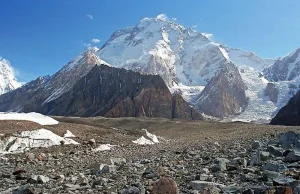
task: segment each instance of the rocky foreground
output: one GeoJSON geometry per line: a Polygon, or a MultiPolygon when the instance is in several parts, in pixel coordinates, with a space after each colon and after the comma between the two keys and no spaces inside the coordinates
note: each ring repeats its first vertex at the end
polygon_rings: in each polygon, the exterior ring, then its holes
{"type": "MultiPolygon", "coordinates": [[[[127,194],[150,193],[243,193],[300,193],[300,152],[296,151],[300,148],[300,136],[295,128],[237,123],[188,122],[153,119],[93,119],[61,118],[58,126],[47,127],[58,134],[64,130],[69,129],[75,134],[79,145],[62,145],[49,148],[36,148],[23,153],[2,155],[0,161],[0,193],[16,193],[20,194],[37,193],[116,193],[127,194]],[[141,129],[147,127],[150,132],[157,135],[160,143],[152,145],[136,145],[131,142],[142,134],[141,129]],[[97,151],[98,146],[108,142],[114,145],[111,150],[97,151]]],[[[16,125],[20,128],[20,122],[16,125]]]]}

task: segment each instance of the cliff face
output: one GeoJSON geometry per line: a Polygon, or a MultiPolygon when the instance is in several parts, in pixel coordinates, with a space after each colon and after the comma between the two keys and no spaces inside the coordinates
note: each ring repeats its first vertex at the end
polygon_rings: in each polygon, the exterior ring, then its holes
{"type": "Polygon", "coordinates": [[[49,95],[54,95],[46,92],[40,92],[44,90],[43,86],[49,87],[49,82],[46,84],[41,84],[39,80],[34,81],[25,88],[0,98],[0,100],[4,98],[7,104],[12,104],[16,107],[22,107],[22,111],[27,112],[34,111],[49,115],[70,116],[78,116],[87,117],[94,116],[117,117],[138,117],[142,116],[149,117],[156,117],[186,119],[202,119],[201,114],[197,112],[186,103],[181,96],[175,95],[173,97],[162,78],[156,75],[142,75],[139,73],[128,70],[110,67],[105,65],[95,65],[87,74],[82,77],[70,88],[65,93],[54,99],[47,101],[44,99],[49,99],[49,95]],[[17,102],[22,98],[22,102],[19,106],[17,102]],[[17,97],[17,101],[13,100],[12,96],[17,97]]]}
{"type": "Polygon", "coordinates": [[[269,96],[270,100],[274,103],[276,104],[278,100],[278,98],[279,92],[274,83],[268,83],[266,88],[265,91],[265,95],[268,96],[269,96]]]}
{"type": "Polygon", "coordinates": [[[176,102],[179,100],[174,99],[160,76],[150,75],[144,75],[123,69],[118,69],[102,65],[100,66],[96,66],[84,77],[68,92],[57,99],[49,103],[44,107],[43,112],[48,114],[69,116],[73,115],[78,116],[95,116],[118,117],[139,117],[141,116],[150,117],[177,118],[182,119],[202,119],[201,115],[195,111],[183,100],[178,106],[176,102]],[[173,114],[173,110],[179,109],[182,114],[173,114]]]}
{"type": "Polygon", "coordinates": [[[245,92],[246,88],[244,83],[239,73],[237,68],[235,68],[233,64],[229,64],[227,69],[223,70],[220,74],[212,79],[205,88],[201,94],[199,100],[198,98],[199,109],[208,114],[217,117],[226,117],[231,115],[235,115],[241,112],[243,108],[247,105],[247,98],[245,92]]]}
{"type": "Polygon", "coordinates": [[[300,125],[300,90],[295,96],[291,98],[287,104],[282,108],[280,110],[275,117],[271,120],[270,124],[273,125],[281,125],[296,126],[300,125]]]}

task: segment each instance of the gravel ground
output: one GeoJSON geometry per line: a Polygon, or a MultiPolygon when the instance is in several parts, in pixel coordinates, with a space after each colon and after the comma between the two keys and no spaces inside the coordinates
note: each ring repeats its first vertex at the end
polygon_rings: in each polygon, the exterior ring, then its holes
{"type": "Polygon", "coordinates": [[[268,149],[269,141],[278,139],[278,134],[287,131],[298,131],[297,127],[272,126],[238,122],[232,123],[223,123],[203,121],[190,121],[138,118],[121,118],[111,119],[98,117],[94,118],[77,118],[53,117],[61,122],[53,126],[40,126],[34,123],[19,121],[6,121],[0,122],[0,134],[10,134],[16,131],[43,128],[48,129],[61,136],[69,129],[77,138],[73,138],[81,145],[65,145],[48,148],[35,148],[26,153],[16,154],[10,154],[3,156],[0,162],[0,193],[62,193],[150,193],[155,190],[155,181],[162,177],[171,177],[179,187],[179,193],[214,193],[225,192],[231,189],[236,193],[242,193],[250,190],[254,193],[264,193],[273,189],[281,189],[263,179],[263,172],[262,167],[267,162],[278,161],[275,156],[261,161],[254,165],[249,166],[249,162],[257,155],[257,151],[263,152],[268,149]],[[144,135],[143,128],[164,139],[158,144],[145,146],[133,144],[132,141],[144,135]],[[96,152],[92,150],[101,144],[108,144],[118,145],[109,151],[96,152]],[[259,140],[262,145],[257,149],[252,148],[253,140],[259,140]],[[95,145],[89,141],[92,137],[96,141],[95,145]]]}

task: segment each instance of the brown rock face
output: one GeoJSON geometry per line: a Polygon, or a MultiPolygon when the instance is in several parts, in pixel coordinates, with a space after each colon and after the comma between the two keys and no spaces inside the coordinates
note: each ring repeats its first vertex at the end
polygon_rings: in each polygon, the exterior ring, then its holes
{"type": "MultiPolygon", "coordinates": [[[[104,65],[95,65],[87,74],[82,77],[65,92],[57,98],[46,101],[52,94],[47,92],[38,92],[36,95],[30,91],[36,88],[29,90],[16,91],[20,97],[25,96],[31,96],[27,102],[25,98],[20,104],[13,104],[17,107],[22,106],[23,112],[38,112],[49,115],[68,116],[77,116],[86,117],[95,116],[118,117],[159,117],[172,119],[173,118],[195,120],[203,119],[201,114],[197,112],[186,103],[181,96],[177,95],[173,96],[161,77],[156,75],[144,75],[123,69],[114,68],[104,65]]],[[[7,102],[14,98],[6,97],[7,102]]],[[[40,87],[42,91],[46,88],[40,87]]],[[[10,95],[16,95],[15,92],[10,95]]],[[[48,83],[52,83],[50,80],[48,83]]],[[[49,84],[45,84],[49,87],[49,84]]]]}
{"type": "Polygon", "coordinates": [[[276,104],[278,99],[278,94],[279,94],[278,90],[275,85],[276,84],[270,83],[268,83],[266,88],[265,91],[265,95],[268,96],[269,96],[270,100],[274,103],[276,104]]]}
{"type": "Polygon", "coordinates": [[[43,112],[55,115],[62,115],[69,116],[73,115],[78,116],[95,116],[118,117],[138,117],[142,116],[147,117],[155,117],[189,119],[202,119],[201,115],[190,107],[188,105],[185,101],[181,101],[180,107],[173,103],[173,98],[167,87],[161,77],[152,75],[144,75],[131,71],[109,67],[104,65],[96,66],[84,77],[68,92],[57,99],[50,102],[44,106],[43,112]],[[172,111],[178,108],[175,115],[172,111]],[[178,110],[182,113],[177,115],[178,110]]]}
{"type": "Polygon", "coordinates": [[[151,193],[154,194],[178,194],[179,192],[176,183],[170,178],[168,178],[162,177],[154,184],[153,189],[151,193]]]}
{"type": "Polygon", "coordinates": [[[247,98],[245,92],[246,88],[244,83],[239,73],[237,68],[235,68],[233,64],[228,64],[227,69],[222,70],[219,75],[213,78],[207,85],[201,94],[199,100],[198,98],[198,103],[199,109],[209,115],[221,118],[226,117],[230,115],[235,115],[241,112],[241,111],[247,104],[247,98]]]}
{"type": "Polygon", "coordinates": [[[288,103],[284,107],[280,109],[276,116],[271,120],[270,124],[273,125],[281,125],[296,126],[300,125],[300,92],[298,92],[295,96],[290,99],[288,103]]]}

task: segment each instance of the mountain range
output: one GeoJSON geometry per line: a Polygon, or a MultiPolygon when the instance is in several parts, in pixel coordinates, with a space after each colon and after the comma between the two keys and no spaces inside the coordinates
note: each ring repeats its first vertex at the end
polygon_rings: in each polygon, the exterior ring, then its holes
{"type": "MultiPolygon", "coordinates": [[[[209,116],[236,121],[269,121],[288,101],[298,90],[299,86],[300,64],[300,48],[281,59],[274,60],[261,58],[252,52],[233,48],[214,42],[205,34],[183,26],[160,16],[153,18],[144,18],[136,26],[116,31],[101,48],[92,47],[76,57],[54,75],[41,77],[16,90],[11,91],[19,86],[12,74],[3,75],[5,86],[0,85],[0,92],[9,92],[0,97],[0,111],[36,111],[48,114],[85,116],[96,115],[131,116],[148,116],[152,114],[148,110],[141,114],[140,105],[136,106],[135,98],[140,95],[142,91],[152,89],[158,90],[163,84],[156,85],[152,82],[154,78],[149,75],[159,75],[164,84],[163,91],[169,100],[167,104],[176,104],[173,99],[180,99],[182,105],[179,112],[185,112],[184,117],[192,119],[195,112],[200,112],[205,116],[209,116]],[[139,75],[147,80],[145,84],[128,87],[129,82],[118,82],[116,77],[112,77],[108,72],[116,70],[120,73],[124,71],[119,69],[124,69],[133,73],[125,73],[124,77],[127,81],[139,75]],[[100,96],[107,86],[99,83],[99,79],[92,79],[93,76],[104,76],[111,81],[107,85],[112,85],[115,93],[102,98],[100,96]],[[104,102],[108,102],[108,98],[118,99],[104,110],[104,102]],[[89,99],[87,104],[79,105],[78,98],[89,99]],[[127,93],[117,92],[124,87],[132,92],[127,93]],[[91,95],[104,101],[101,102],[90,99],[91,95]],[[93,88],[83,80],[91,80],[93,88]],[[97,103],[97,111],[89,109],[97,103]],[[118,89],[114,84],[120,84],[123,86],[118,89]],[[101,71],[108,73],[107,78],[101,71]],[[86,90],[92,93],[87,96],[86,90]],[[76,108],[73,113],[70,107],[76,108]],[[140,88],[134,91],[132,87],[140,88]],[[81,97],[77,91],[82,91],[81,97]],[[125,109],[126,114],[120,113],[125,109]],[[99,72],[94,75],[94,71],[99,72]],[[106,68],[112,68],[107,71],[106,68]],[[63,102],[67,103],[62,106],[63,102]]],[[[174,115],[174,105],[170,112],[166,118],[180,118],[174,115]]],[[[198,114],[195,118],[201,118],[198,114]]]]}

